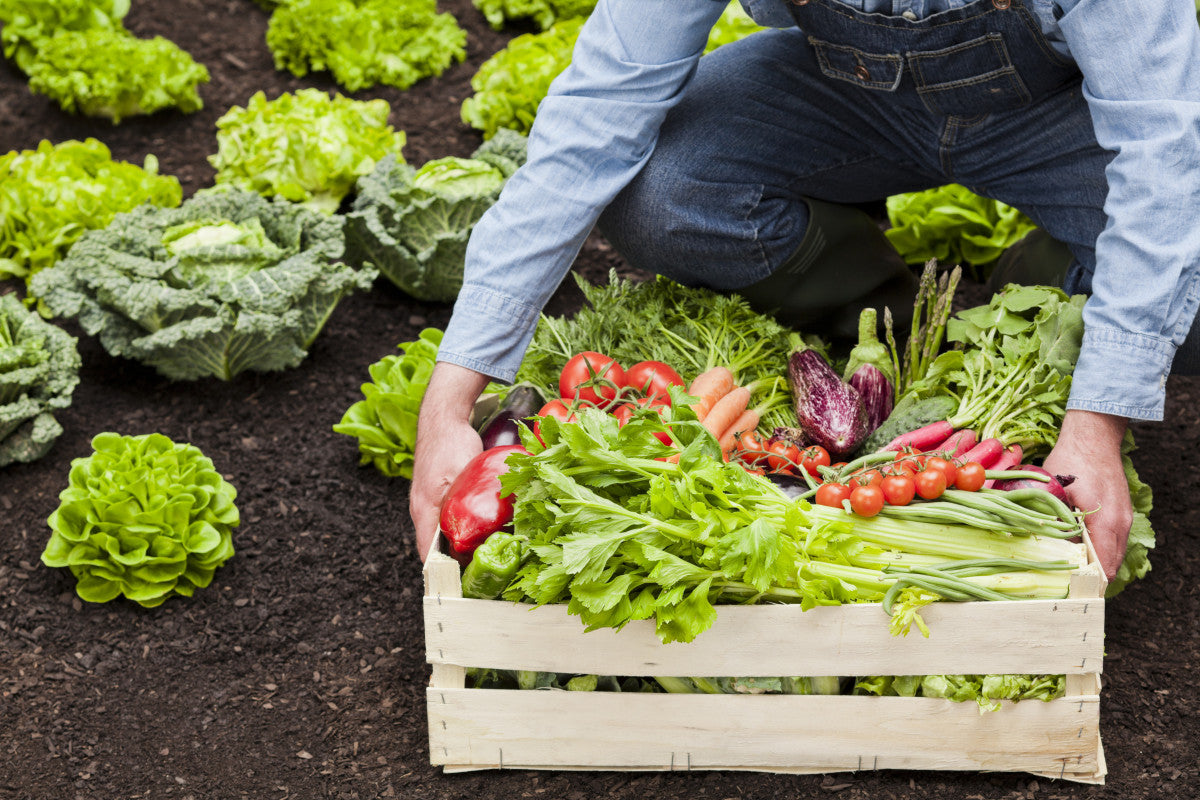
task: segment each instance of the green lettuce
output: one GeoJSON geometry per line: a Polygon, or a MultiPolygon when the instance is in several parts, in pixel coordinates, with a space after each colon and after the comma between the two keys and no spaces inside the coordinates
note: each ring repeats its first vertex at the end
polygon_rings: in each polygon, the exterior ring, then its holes
{"type": "Polygon", "coordinates": [[[368,289],[376,273],[373,269],[356,270],[329,260],[339,258],[344,248],[340,221],[291,203],[268,201],[251,192],[231,189],[200,192],[176,210],[145,206],[117,217],[107,229],[87,233],[61,262],[35,276],[32,288],[54,314],[77,318],[86,333],[97,336],[109,354],[141,361],[170,379],[187,380],[210,376],[228,380],[245,370],[272,371],[297,367],[340,299],[353,289],[368,289]]]}
{"type": "Polygon", "coordinates": [[[484,139],[490,139],[500,128],[508,128],[523,134],[529,134],[539,104],[546,96],[553,80],[570,64],[574,46],[584,22],[584,16],[560,20],[543,32],[518,36],[503,49],[484,62],[470,82],[475,95],[464,100],[461,111],[462,121],[483,132],[484,139]]]}
{"type": "Polygon", "coordinates": [[[156,607],[173,595],[189,596],[211,583],[215,570],[233,556],[232,531],[240,522],[235,488],[222,478],[209,458],[191,444],[177,444],[159,433],[133,437],[104,432],[92,439],[93,455],[73,460],[67,488],[60,494],[60,504],[47,520],[52,532],[41,559],[49,567],[68,567],[77,578],[76,593],[87,602],[103,603],[122,595],[146,607],[156,607]]]}
{"type": "Polygon", "coordinates": [[[437,13],[436,0],[291,0],[272,13],[266,36],[277,69],[286,69],[301,78],[311,70],[328,70],[340,85],[352,93],[380,83],[406,89],[422,78],[439,75],[454,62],[462,62],[465,57],[466,34],[450,13],[437,13]]]}
{"type": "Polygon", "coordinates": [[[1113,580],[1109,582],[1105,596],[1110,598],[1120,593],[1130,582],[1144,577],[1150,570],[1149,550],[1155,547],[1156,537],[1148,516],[1152,509],[1153,493],[1150,486],[1141,481],[1129,455],[1135,448],[1132,432],[1127,431],[1122,448],[1122,462],[1129,487],[1133,511],[1133,518],[1123,562],[1113,580]]]}
{"type": "Polygon", "coordinates": [[[361,385],[364,399],[353,404],[345,413],[341,421],[333,426],[333,432],[358,438],[361,465],[371,463],[385,476],[411,479],[419,409],[435,363],[443,332],[435,327],[421,330],[418,340],[398,345],[403,354],[387,356],[368,367],[372,382],[361,385]]]}
{"type": "Polygon", "coordinates": [[[708,53],[723,45],[736,41],[764,28],[756,23],[746,12],[738,0],[734,0],[725,9],[711,31],[704,52],[708,53]]]}
{"type": "Polygon", "coordinates": [[[157,159],[147,155],[143,167],[112,160],[110,150],[95,138],[82,141],[69,140],[56,145],[44,139],[35,150],[14,151],[0,157],[0,278],[18,277],[26,279],[59,260],[85,231],[107,226],[117,213],[128,211],[144,203],[173,207],[181,204],[182,190],[177,177],[157,175],[157,159]]]}
{"type": "Polygon", "coordinates": [[[196,86],[209,81],[208,69],[193,60],[189,54],[165,38],[139,39],[123,31],[94,30],[85,32],[66,32],[57,34],[43,43],[28,71],[31,90],[54,99],[65,111],[111,119],[114,124],[129,116],[150,114],[168,108],[175,108],[184,113],[197,112],[203,105],[196,86]]]}
{"type": "Polygon", "coordinates": [[[886,201],[891,227],[884,234],[908,263],[923,263],[931,259],[954,264],[984,265],[996,260],[1004,250],[1017,242],[1036,227],[1030,219],[1013,207],[977,195],[960,185],[953,184],[929,190],[892,196],[886,201]]]}
{"type": "Polygon", "coordinates": [[[525,160],[525,137],[510,130],[501,130],[469,159],[450,157],[430,161],[416,171],[390,157],[380,162],[372,173],[360,180],[352,212],[346,217],[347,261],[352,264],[369,264],[410,295],[418,299],[437,302],[452,302],[462,285],[466,244],[474,225],[495,202],[506,180],[525,160]]]}
{"type": "Polygon", "coordinates": [[[541,30],[546,30],[559,20],[578,17],[588,17],[595,7],[597,0],[473,0],[474,6],[481,11],[493,29],[500,30],[510,21],[519,20],[530,20],[541,30]]]}
{"type": "Polygon", "coordinates": [[[385,100],[357,101],[311,88],[285,94],[269,102],[261,91],[252,96],[245,107],[234,107],[217,121],[218,152],[208,159],[217,170],[216,183],[230,184],[270,197],[276,196],[332,214],[360,177],[369,173],[388,153],[399,155],[407,137],[388,126],[390,107],[385,100]]]}
{"type": "Polygon", "coordinates": [[[0,295],[0,468],[15,462],[31,462],[45,455],[63,430],[52,413],[70,406],[81,363],[74,337],[42,320],[35,312],[27,310],[14,293],[0,295]]]}
{"type": "Polygon", "coordinates": [[[44,42],[57,34],[100,30],[125,31],[122,22],[130,7],[130,0],[0,0],[0,40],[6,57],[13,60],[23,72],[28,73],[44,42]]]}

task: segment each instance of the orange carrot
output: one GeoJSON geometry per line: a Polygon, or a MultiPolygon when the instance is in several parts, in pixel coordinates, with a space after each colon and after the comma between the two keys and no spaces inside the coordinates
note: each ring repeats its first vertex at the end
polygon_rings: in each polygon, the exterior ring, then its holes
{"type": "Polygon", "coordinates": [[[702,420],[702,424],[715,437],[720,437],[738,418],[747,408],[751,395],[750,389],[743,387],[735,387],[713,405],[711,409],[702,420]]]}
{"type": "Polygon", "coordinates": [[[688,390],[688,394],[700,398],[692,407],[699,419],[703,419],[716,403],[734,388],[734,379],[730,369],[719,365],[702,373],[694,379],[688,390]]]}
{"type": "Polygon", "coordinates": [[[745,409],[735,420],[718,438],[718,442],[723,452],[729,452],[735,447],[738,434],[747,431],[752,431],[756,429],[760,420],[760,413],[754,409],[745,409]]]}

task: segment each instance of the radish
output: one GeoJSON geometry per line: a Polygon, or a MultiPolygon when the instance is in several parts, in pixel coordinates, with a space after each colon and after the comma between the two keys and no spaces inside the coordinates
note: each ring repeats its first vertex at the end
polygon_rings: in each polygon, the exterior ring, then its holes
{"type": "Polygon", "coordinates": [[[956,432],[953,427],[948,421],[942,420],[934,422],[912,431],[899,435],[881,449],[899,451],[907,447],[914,447],[922,451],[930,450],[943,442],[956,432]]]}
{"type": "MultiPolygon", "coordinates": [[[[1023,455],[1023,451],[1020,445],[1014,444],[1003,451],[998,459],[989,469],[989,471],[1005,471],[1013,468],[1019,464],[1023,455]]],[[[983,488],[993,488],[997,481],[994,479],[990,479],[984,482],[983,488]]]]}
{"type": "Polygon", "coordinates": [[[948,457],[955,458],[972,449],[976,443],[976,433],[970,429],[962,429],[954,433],[938,446],[933,448],[933,452],[946,452],[948,457]]]}
{"type": "Polygon", "coordinates": [[[973,461],[978,463],[986,469],[990,469],[998,461],[1005,450],[1003,443],[999,439],[989,438],[981,441],[958,458],[964,463],[973,461]]]}

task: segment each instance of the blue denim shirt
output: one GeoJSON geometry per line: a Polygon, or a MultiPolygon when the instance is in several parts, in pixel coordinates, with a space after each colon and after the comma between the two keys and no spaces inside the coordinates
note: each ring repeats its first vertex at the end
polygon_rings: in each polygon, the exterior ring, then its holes
{"type": "MultiPolygon", "coordinates": [[[[1069,407],[1149,420],[1162,418],[1166,379],[1176,348],[1183,342],[1200,303],[1200,37],[1191,0],[1028,0],[1048,40],[1079,65],[1099,145],[1117,154],[1108,169],[1108,225],[1097,242],[1097,265],[1086,309],[1084,346],[1076,370],[1069,407]]],[[[654,146],[659,126],[694,71],[711,28],[725,6],[724,0],[601,0],[578,40],[571,67],[560,76],[541,105],[529,142],[529,162],[511,178],[500,199],[478,224],[468,246],[465,279],[438,358],[501,380],[513,379],[545,303],[562,280],[602,210],[641,168],[654,146]]],[[[923,17],[968,4],[969,0],[840,0],[861,11],[923,17]]],[[[794,24],[783,0],[742,0],[760,24],[784,28],[794,24]]]]}

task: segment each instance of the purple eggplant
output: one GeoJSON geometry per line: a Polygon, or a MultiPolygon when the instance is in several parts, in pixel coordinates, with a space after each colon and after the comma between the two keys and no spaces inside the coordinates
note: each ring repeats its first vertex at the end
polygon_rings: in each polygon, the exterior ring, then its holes
{"type": "Polygon", "coordinates": [[[873,432],[889,417],[894,405],[894,389],[891,382],[882,371],[872,364],[864,363],[858,367],[849,380],[849,384],[858,392],[866,411],[869,432],[873,432]]]}
{"type": "Polygon", "coordinates": [[[508,394],[503,404],[479,427],[484,451],[496,447],[520,444],[519,428],[522,419],[533,416],[544,402],[541,395],[533,386],[515,386],[508,394]]]}
{"type": "Polygon", "coordinates": [[[818,352],[807,349],[793,352],[788,363],[789,377],[794,396],[796,415],[800,427],[811,442],[823,446],[832,456],[841,457],[853,452],[869,434],[867,412],[862,399],[854,387],[843,381],[818,352]]]}

